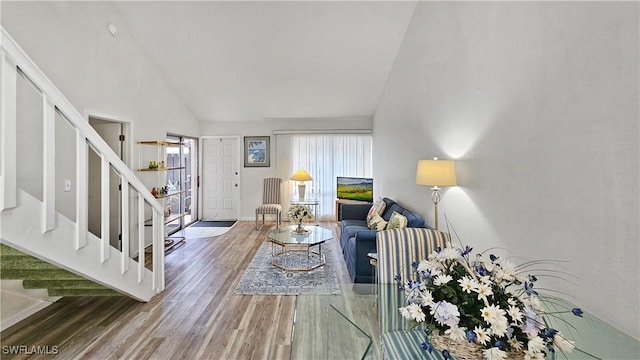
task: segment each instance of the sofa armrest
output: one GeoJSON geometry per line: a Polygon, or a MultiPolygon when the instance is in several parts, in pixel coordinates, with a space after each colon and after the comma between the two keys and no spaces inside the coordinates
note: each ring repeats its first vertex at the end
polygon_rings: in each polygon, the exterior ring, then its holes
{"type": "Polygon", "coordinates": [[[341,204],[341,218],[338,220],[365,220],[369,210],[371,208],[371,204],[341,204]]]}

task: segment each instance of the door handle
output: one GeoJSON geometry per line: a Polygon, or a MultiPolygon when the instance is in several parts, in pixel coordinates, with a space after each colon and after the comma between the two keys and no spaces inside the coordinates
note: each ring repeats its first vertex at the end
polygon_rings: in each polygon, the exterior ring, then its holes
{"type": "Polygon", "coordinates": [[[236,182],[235,187],[238,187],[238,184],[236,182]]]}

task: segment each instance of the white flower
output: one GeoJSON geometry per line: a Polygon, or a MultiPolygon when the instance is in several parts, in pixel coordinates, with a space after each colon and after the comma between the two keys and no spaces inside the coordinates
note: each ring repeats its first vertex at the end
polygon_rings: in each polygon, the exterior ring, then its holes
{"type": "Polygon", "coordinates": [[[575,347],[575,343],[576,342],[565,339],[560,332],[559,332],[554,335],[553,343],[561,352],[566,353],[570,353],[575,347]]]}
{"type": "Polygon", "coordinates": [[[494,264],[491,260],[483,256],[478,254],[477,257],[477,261],[481,263],[485,269],[489,272],[493,272],[495,264],[494,266],[494,264]]]}
{"type": "Polygon", "coordinates": [[[478,300],[487,299],[487,296],[492,295],[493,295],[492,289],[489,285],[485,283],[480,283],[482,284],[478,284],[477,289],[473,290],[478,293],[478,300]]]}
{"type": "MultiPolygon", "coordinates": [[[[422,260],[419,264],[417,270],[419,272],[429,272],[432,276],[436,276],[442,273],[442,266],[438,263],[434,261],[432,261],[422,260]]],[[[430,257],[431,259],[431,254],[430,257]]]]}
{"type": "Polygon", "coordinates": [[[445,331],[445,335],[448,335],[451,340],[455,341],[466,341],[466,328],[463,327],[461,328],[457,326],[453,326],[451,327],[445,331]]]}
{"type": "Polygon", "coordinates": [[[479,327],[475,327],[474,332],[476,334],[477,338],[477,342],[483,345],[490,340],[490,337],[486,329],[481,328],[479,327]]]}
{"type": "Polygon", "coordinates": [[[481,315],[487,324],[492,324],[503,321],[503,319],[507,313],[498,306],[494,305],[490,305],[481,309],[481,315]]]}
{"type": "Polygon", "coordinates": [[[426,271],[430,270],[433,266],[428,260],[421,260],[419,264],[418,263],[417,271],[419,272],[426,271]]]}
{"type": "Polygon", "coordinates": [[[514,281],[516,277],[515,265],[507,260],[501,258],[496,261],[499,266],[495,268],[494,277],[499,284],[507,285],[504,283],[510,283],[514,281]]]}
{"type": "Polygon", "coordinates": [[[504,336],[507,332],[508,327],[508,323],[506,318],[505,316],[502,320],[491,324],[490,329],[492,334],[497,336],[500,337],[504,336]]]}
{"type": "Polygon", "coordinates": [[[543,304],[538,296],[532,295],[534,296],[531,296],[523,303],[528,304],[539,314],[544,313],[545,309],[543,304]]]}
{"type": "Polygon", "coordinates": [[[483,356],[485,360],[503,360],[507,358],[507,354],[503,351],[496,347],[494,347],[487,349],[483,350],[483,356]]]}
{"type": "Polygon", "coordinates": [[[459,249],[451,247],[445,247],[440,253],[440,258],[446,260],[454,260],[460,257],[460,253],[461,253],[459,249]]]}
{"type": "Polygon", "coordinates": [[[519,351],[524,348],[522,342],[518,341],[518,339],[514,337],[514,338],[509,339],[508,342],[509,344],[514,350],[519,351]]]}
{"type": "Polygon", "coordinates": [[[405,307],[400,307],[399,310],[402,316],[406,319],[410,320],[414,320],[418,322],[422,322],[424,321],[426,316],[425,315],[419,305],[415,304],[411,304],[405,307]]]}
{"type": "Polygon", "coordinates": [[[522,322],[523,318],[522,313],[518,307],[513,305],[510,305],[507,311],[508,315],[510,316],[514,323],[518,324],[522,322]]]}
{"type": "Polygon", "coordinates": [[[470,292],[473,291],[477,288],[477,283],[471,278],[467,276],[463,276],[462,278],[458,280],[458,282],[463,290],[464,291],[468,293],[472,293],[470,292]]]}
{"type": "Polygon", "coordinates": [[[430,291],[426,290],[424,291],[422,291],[421,294],[420,305],[425,306],[430,306],[432,303],[433,305],[433,299],[432,294],[430,291]]]}
{"type": "Polygon", "coordinates": [[[411,304],[407,306],[409,312],[412,319],[419,323],[424,321],[426,317],[421,308],[418,304],[411,304]]]}
{"type": "Polygon", "coordinates": [[[506,317],[506,312],[498,306],[494,305],[484,307],[481,311],[481,315],[485,321],[490,325],[491,334],[501,337],[505,335],[507,331],[508,325],[508,320],[506,317]]]}
{"type": "Polygon", "coordinates": [[[534,353],[541,352],[545,349],[545,345],[544,341],[541,337],[537,336],[529,338],[527,346],[528,348],[528,352],[534,353]]]}
{"type": "Polygon", "coordinates": [[[446,284],[454,279],[449,275],[444,275],[442,274],[437,276],[436,277],[434,280],[434,285],[439,286],[446,284]]]}
{"type": "Polygon", "coordinates": [[[404,319],[412,320],[411,314],[409,310],[408,311],[408,306],[406,307],[400,307],[399,310],[404,319]]]}

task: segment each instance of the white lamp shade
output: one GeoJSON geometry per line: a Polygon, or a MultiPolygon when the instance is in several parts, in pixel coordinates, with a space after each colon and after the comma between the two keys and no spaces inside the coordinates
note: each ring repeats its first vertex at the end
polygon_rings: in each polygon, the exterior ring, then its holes
{"type": "Polygon", "coordinates": [[[437,186],[453,186],[457,185],[456,180],[454,160],[419,160],[417,165],[416,184],[420,185],[437,186]]]}

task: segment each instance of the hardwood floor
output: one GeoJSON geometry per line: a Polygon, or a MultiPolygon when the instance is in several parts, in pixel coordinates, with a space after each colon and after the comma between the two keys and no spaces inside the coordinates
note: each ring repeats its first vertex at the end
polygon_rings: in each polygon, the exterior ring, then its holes
{"type": "MultiPolygon", "coordinates": [[[[186,243],[166,256],[166,290],[148,303],[142,303],[123,297],[64,298],[56,303],[0,333],[3,359],[50,358],[52,353],[57,353],[57,358],[118,359],[290,359],[291,336],[296,296],[260,296],[234,295],[233,291],[245,269],[266,237],[269,226],[265,225],[257,232],[252,221],[240,222],[226,234],[210,239],[188,239],[186,243]],[[7,346],[26,346],[29,351],[38,346],[50,354],[39,356],[23,354],[15,355],[6,354],[7,346]]],[[[339,281],[344,284],[350,282],[341,254],[334,223],[324,223],[320,225],[334,230],[334,240],[329,242],[337,259],[339,281]]]]}

